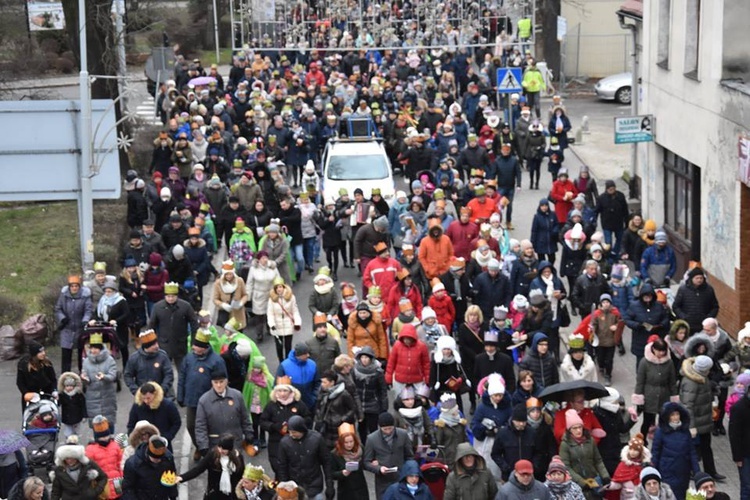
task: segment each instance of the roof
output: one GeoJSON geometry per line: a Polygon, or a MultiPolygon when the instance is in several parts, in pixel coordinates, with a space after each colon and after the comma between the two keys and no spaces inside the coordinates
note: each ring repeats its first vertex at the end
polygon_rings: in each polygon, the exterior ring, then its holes
{"type": "Polygon", "coordinates": [[[630,14],[634,17],[643,18],[643,0],[626,0],[620,7],[620,11],[626,14],[630,14]]]}

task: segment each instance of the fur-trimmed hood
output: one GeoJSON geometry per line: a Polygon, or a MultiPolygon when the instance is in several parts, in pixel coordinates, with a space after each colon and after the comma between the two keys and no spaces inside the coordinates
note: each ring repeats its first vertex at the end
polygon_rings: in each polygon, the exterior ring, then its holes
{"type": "Polygon", "coordinates": [[[137,422],[133,430],[128,438],[128,442],[131,447],[135,449],[141,444],[140,435],[144,430],[148,430],[153,435],[161,435],[157,427],[145,420],[142,420],[137,422]]]}
{"type": "Polygon", "coordinates": [[[60,446],[59,446],[55,453],[55,465],[57,466],[64,467],[64,460],[71,458],[75,458],[83,465],[89,464],[89,459],[85,454],[85,449],[82,445],[74,444],[65,444],[60,446]]]}
{"type": "Polygon", "coordinates": [[[671,361],[669,354],[660,359],[655,356],[651,349],[653,342],[646,343],[644,350],[644,358],[648,361],[652,363],[657,365],[666,363],[671,361]]]}
{"type": "Polygon", "coordinates": [[[74,379],[76,384],[74,394],[83,393],[83,389],[82,382],[79,375],[73,372],[65,372],[60,375],[57,386],[59,393],[64,393],[64,380],[69,377],[74,379]]]}
{"type": "Polygon", "coordinates": [[[285,387],[291,390],[294,396],[294,401],[300,401],[301,397],[301,394],[299,390],[291,385],[281,384],[277,384],[273,389],[270,395],[270,399],[273,403],[277,401],[276,390],[281,387],[285,387]]]}
{"type": "MultiPolygon", "coordinates": [[[[668,336],[671,340],[676,340],[675,336],[677,331],[682,327],[686,328],[689,336],[690,332],[690,327],[686,320],[679,319],[675,320],[670,328],[668,336]]],[[[686,341],[688,340],[686,337],[686,341]]]]}
{"type": "Polygon", "coordinates": [[[629,466],[634,465],[640,465],[650,463],[652,456],[650,450],[644,446],[642,450],[641,457],[642,459],[640,463],[636,463],[629,459],[628,455],[629,449],[629,445],[625,445],[621,451],[620,457],[622,462],[629,466]]]}
{"type": "MultiPolygon", "coordinates": [[[[284,285],[284,290],[282,296],[283,300],[289,301],[292,297],[292,289],[288,285],[284,285]]],[[[279,296],[276,291],[275,285],[270,292],[270,299],[275,302],[279,302],[279,296]]]]}
{"type": "MultiPolygon", "coordinates": [[[[155,387],[154,398],[152,402],[149,406],[152,411],[158,409],[162,402],[164,397],[164,392],[162,387],[157,383],[153,381],[148,382],[155,387]]],[[[143,396],[140,387],[136,392],[134,399],[135,403],[139,405],[143,404],[143,396]]]]}
{"type": "Polygon", "coordinates": [[[705,333],[697,333],[689,338],[685,344],[685,356],[686,358],[698,356],[699,355],[696,351],[697,346],[704,343],[707,347],[706,356],[713,358],[715,351],[714,345],[710,338],[705,333]]]}
{"type": "Polygon", "coordinates": [[[681,372],[683,376],[689,379],[698,384],[703,384],[707,383],[707,378],[696,371],[694,367],[695,357],[690,357],[683,360],[681,367],[681,372]]]}

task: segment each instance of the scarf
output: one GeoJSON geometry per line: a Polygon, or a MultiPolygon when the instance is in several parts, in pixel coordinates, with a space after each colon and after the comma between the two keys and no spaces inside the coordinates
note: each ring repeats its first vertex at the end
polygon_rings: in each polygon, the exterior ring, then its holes
{"type": "Polygon", "coordinates": [[[103,295],[99,301],[97,308],[97,313],[100,318],[105,321],[109,321],[110,319],[109,315],[112,307],[122,300],[125,300],[123,296],[119,293],[116,293],[110,296],[103,295]]]}
{"type": "Polygon", "coordinates": [[[67,473],[73,481],[73,482],[77,483],[81,471],[81,467],[79,463],[77,465],[71,468],[66,468],[67,473]]]}
{"type": "Polygon", "coordinates": [[[223,279],[222,278],[220,282],[221,288],[223,293],[232,295],[237,288],[238,284],[238,280],[236,277],[231,283],[223,279]]]}
{"type": "Polygon", "coordinates": [[[356,318],[358,323],[363,327],[367,327],[371,321],[372,317],[373,316],[369,315],[365,318],[362,318],[357,314],[356,318]]]}
{"type": "Polygon", "coordinates": [[[669,427],[676,431],[680,429],[682,425],[681,421],[675,423],[671,422],[668,423],[669,427]]]}
{"type": "Polygon", "coordinates": [[[203,171],[197,170],[196,170],[194,174],[194,179],[199,182],[203,182],[205,179],[205,175],[203,171]]]}
{"type": "Polygon", "coordinates": [[[358,303],[358,297],[355,295],[348,298],[346,298],[341,302],[341,306],[343,314],[347,316],[356,310],[358,303]]]}
{"type": "Polygon", "coordinates": [[[235,471],[235,466],[230,460],[228,456],[221,456],[220,459],[221,470],[222,468],[221,475],[219,485],[219,489],[223,494],[227,495],[231,494],[232,489],[231,480],[231,473],[235,471]]]}
{"type": "Polygon", "coordinates": [[[587,437],[585,433],[579,438],[578,438],[570,434],[571,439],[577,444],[581,445],[587,441],[587,437]]]}
{"type": "Polygon", "coordinates": [[[566,498],[565,495],[569,492],[571,481],[570,476],[566,476],[566,480],[562,482],[554,482],[549,480],[545,481],[545,484],[552,494],[554,498],[566,498]]]}
{"type": "Polygon", "coordinates": [[[277,393],[276,396],[276,401],[285,406],[287,406],[293,403],[294,401],[294,397],[295,397],[293,392],[290,392],[287,397],[282,399],[277,393]]]}
{"type": "Polygon", "coordinates": [[[400,408],[398,411],[400,415],[404,418],[407,428],[406,427],[407,433],[412,443],[418,446],[422,444],[425,429],[424,428],[424,422],[422,416],[422,407],[408,408],[400,408]]]}
{"type": "Polygon", "coordinates": [[[580,360],[578,360],[574,358],[571,356],[571,362],[574,368],[575,368],[579,373],[584,361],[584,357],[580,360]]]}
{"type": "Polygon", "coordinates": [[[543,417],[541,417],[537,420],[533,420],[530,416],[528,417],[527,418],[527,424],[530,428],[535,429],[537,429],[541,424],[543,420],[543,417]]]}
{"type": "Polygon", "coordinates": [[[352,451],[343,450],[341,456],[346,462],[359,462],[363,454],[363,450],[361,446],[359,446],[356,452],[352,451]]]}
{"type": "Polygon", "coordinates": [[[412,323],[412,322],[415,318],[415,316],[413,312],[411,313],[413,314],[407,315],[403,313],[399,313],[398,318],[401,322],[404,325],[412,323]]]}
{"type": "Polygon", "coordinates": [[[407,481],[406,485],[409,492],[412,496],[415,496],[419,487],[419,484],[415,485],[409,484],[407,481]]]}
{"type": "Polygon", "coordinates": [[[394,428],[394,431],[387,435],[381,431],[381,435],[386,444],[390,447],[392,445],[396,433],[394,428]]]}
{"type": "Polygon", "coordinates": [[[553,315],[553,321],[557,320],[558,306],[558,299],[554,295],[555,288],[554,287],[554,282],[553,275],[550,275],[549,278],[546,278],[542,275],[539,276],[546,287],[544,292],[547,299],[550,303],[550,307],[553,315]]]}
{"type": "Polygon", "coordinates": [[[253,369],[250,376],[250,382],[261,388],[265,388],[267,385],[267,381],[262,371],[255,372],[253,369]]]}
{"type": "Polygon", "coordinates": [[[466,325],[473,333],[478,334],[479,332],[479,328],[481,327],[481,323],[477,320],[475,321],[468,321],[465,323],[466,325]]]}
{"type": "Polygon", "coordinates": [[[371,310],[369,311],[374,312],[381,313],[384,308],[385,303],[382,301],[377,305],[372,304],[369,300],[366,301],[371,310]]]}
{"type": "Polygon", "coordinates": [[[460,416],[457,405],[448,410],[441,409],[440,419],[444,421],[448,426],[452,427],[458,425],[460,422],[460,416]]]}
{"type": "Polygon", "coordinates": [[[335,284],[331,281],[321,285],[314,285],[315,292],[321,295],[325,295],[331,292],[332,289],[334,285],[335,284]]]}
{"type": "Polygon", "coordinates": [[[475,254],[475,259],[482,269],[485,269],[489,263],[489,262],[492,258],[492,252],[488,251],[486,256],[483,256],[478,250],[475,254]]]}
{"type": "Polygon", "coordinates": [[[259,482],[253,490],[248,490],[243,488],[243,492],[245,493],[246,500],[261,500],[261,494],[263,490],[263,482],[259,482]]]}
{"type": "Polygon", "coordinates": [[[455,358],[452,352],[450,356],[446,356],[444,355],[441,361],[441,364],[451,364],[455,362],[455,358]]]}

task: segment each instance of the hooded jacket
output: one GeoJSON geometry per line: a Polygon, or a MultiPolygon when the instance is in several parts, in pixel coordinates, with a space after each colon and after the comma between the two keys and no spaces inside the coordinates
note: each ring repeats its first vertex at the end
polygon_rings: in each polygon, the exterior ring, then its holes
{"type": "Polygon", "coordinates": [[[453,245],[449,237],[445,235],[438,219],[428,219],[428,233],[435,231],[440,234],[436,238],[429,234],[422,239],[419,246],[418,257],[426,276],[428,280],[438,277],[448,271],[450,258],[454,256],[454,250],[453,245]]]}
{"type": "Polygon", "coordinates": [[[678,402],[676,378],[676,372],[669,356],[658,358],[652,352],[652,343],[647,343],[644,352],[644,357],[638,367],[635,389],[632,395],[632,403],[636,405],[643,405],[646,413],[658,414],[666,401],[678,402]]]}
{"type": "Polygon", "coordinates": [[[426,344],[418,339],[414,325],[408,324],[400,331],[399,336],[392,349],[386,367],[385,380],[390,386],[394,381],[404,384],[416,384],[420,382],[429,383],[430,375],[430,357],[426,344]],[[411,338],[414,342],[412,346],[407,346],[403,340],[407,338],[411,338]]]}
{"type": "Polygon", "coordinates": [[[139,388],[135,394],[134,402],[131,407],[127,427],[128,434],[131,434],[137,423],[144,420],[155,426],[159,431],[160,435],[166,438],[170,444],[173,441],[179,430],[182,423],[180,415],[176,405],[170,400],[164,398],[164,392],[161,386],[157,382],[152,382],[155,388],[154,397],[151,403],[147,406],[143,401],[143,396],[139,388]]]}
{"type": "Polygon", "coordinates": [[[481,397],[481,401],[478,405],[471,422],[471,430],[476,440],[483,441],[490,437],[494,437],[501,427],[507,423],[510,418],[512,413],[511,400],[510,396],[506,393],[497,405],[493,403],[488,392],[485,392],[481,397]],[[486,419],[492,420],[495,424],[494,429],[490,430],[482,423],[486,419]]]}
{"type": "Polygon", "coordinates": [[[295,328],[299,328],[302,322],[296,299],[290,286],[285,285],[281,296],[277,293],[274,286],[270,291],[266,314],[267,314],[267,322],[273,336],[289,336],[294,334],[295,328]]]}
{"type": "MultiPolygon", "coordinates": [[[[546,213],[538,207],[532,222],[530,239],[536,252],[543,254],[555,254],[557,250],[558,221],[553,211],[548,209],[546,213]]],[[[540,208],[542,203],[540,201],[540,208]]],[[[548,203],[546,199],[544,201],[548,203]]]]}
{"type": "Polygon", "coordinates": [[[104,415],[111,422],[116,422],[117,412],[117,397],[116,393],[117,365],[115,360],[105,347],[98,355],[89,354],[83,362],[81,373],[86,375],[89,381],[85,381],[87,414],[92,418],[97,415],[104,415]],[[99,373],[105,376],[100,380],[96,379],[99,373]]]}
{"type": "Polygon", "coordinates": [[[108,483],[105,490],[108,494],[108,498],[118,498],[113,480],[122,477],[123,473],[121,466],[123,452],[119,445],[111,438],[104,447],[97,441],[92,442],[86,446],[85,451],[87,457],[94,463],[100,467],[108,479],[108,483]]]}
{"type": "Polygon", "coordinates": [[[508,278],[504,274],[500,272],[493,278],[488,271],[484,271],[476,277],[473,284],[475,295],[475,303],[481,308],[484,318],[491,318],[493,314],[493,307],[502,305],[508,306],[512,298],[511,284],[508,278]]]}
{"type": "Polygon", "coordinates": [[[417,462],[413,460],[407,460],[399,470],[400,476],[399,481],[389,486],[382,497],[383,500],[431,500],[434,498],[429,488],[425,482],[419,466],[417,462]],[[416,475],[420,477],[416,491],[412,492],[407,486],[407,476],[416,475]]]}
{"type": "Polygon", "coordinates": [[[692,427],[696,429],[698,434],[705,434],[711,432],[713,428],[712,409],[712,403],[715,391],[713,382],[708,377],[697,372],[694,367],[695,357],[688,357],[683,362],[681,372],[683,376],[680,386],[680,401],[687,409],[690,416],[692,427]]]}
{"type": "Polygon", "coordinates": [[[698,332],[702,330],[702,321],[707,318],[716,318],[719,312],[719,303],[717,299],[713,288],[706,282],[699,286],[695,286],[692,282],[692,276],[690,272],[687,282],[681,285],[678,290],[673,303],[672,308],[677,317],[688,322],[690,326],[690,333],[698,332]]]}
{"type": "Polygon", "coordinates": [[[543,483],[535,479],[528,485],[524,485],[519,482],[514,473],[512,473],[507,481],[500,489],[495,499],[512,500],[553,500],[551,493],[543,483]]]}
{"type": "Polygon", "coordinates": [[[638,299],[632,302],[627,311],[624,317],[625,323],[632,331],[632,335],[631,352],[637,356],[643,356],[648,337],[653,334],[663,335],[667,332],[669,325],[669,317],[667,312],[663,305],[657,302],[655,293],[651,284],[644,284],[640,291],[638,299]],[[643,300],[644,295],[651,295],[652,299],[650,303],[646,304],[643,300]],[[655,326],[650,332],[645,329],[644,322],[655,326]]]}
{"type": "Polygon", "coordinates": [[[455,466],[447,478],[443,500],[493,500],[498,490],[495,480],[488,468],[483,457],[468,443],[462,443],[457,446],[455,466]],[[467,470],[460,460],[468,455],[474,455],[476,464],[472,470],[467,470]]]}
{"type": "Polygon", "coordinates": [[[559,225],[563,225],[566,223],[568,214],[573,207],[572,201],[579,192],[574,183],[568,179],[564,181],[558,179],[553,182],[549,197],[551,202],[553,202],[555,206],[555,212],[559,225]],[[564,197],[569,192],[573,194],[567,199],[564,197]]]}
{"type": "Polygon", "coordinates": [[[223,359],[209,347],[203,355],[199,356],[191,352],[184,358],[179,374],[178,381],[177,402],[182,405],[192,408],[197,408],[200,397],[207,391],[212,388],[211,379],[212,374],[216,371],[224,371],[226,374],[226,367],[223,359]]]}
{"type": "MultiPolygon", "coordinates": [[[[689,484],[691,472],[696,473],[700,471],[697,453],[689,430],[692,424],[688,411],[682,404],[670,402],[664,405],[660,413],[659,422],[651,448],[652,457],[651,462],[654,467],[662,473],[662,483],[667,483],[675,491],[686,491],[689,484]],[[678,429],[673,429],[669,424],[669,415],[675,411],[679,412],[681,424],[678,429]]],[[[711,407],[709,402],[709,412],[711,407]]]]}
{"type": "Polygon", "coordinates": [[[85,399],[82,382],[79,376],[72,372],[63,372],[58,380],[57,390],[59,395],[58,399],[61,412],[61,423],[69,425],[75,425],[81,423],[82,419],[87,417],[85,399]],[[71,395],[64,391],[64,380],[69,377],[75,379],[75,385],[71,395]]]}
{"type": "Polygon", "coordinates": [[[535,462],[535,451],[534,447],[535,441],[535,432],[531,427],[527,426],[520,430],[515,427],[511,419],[508,424],[499,430],[495,439],[492,450],[492,458],[502,472],[503,480],[507,481],[512,473],[513,467],[517,461],[523,459],[535,462]]]}
{"type": "Polygon", "coordinates": [[[532,371],[534,380],[542,387],[548,387],[559,382],[559,375],[555,359],[550,348],[544,356],[540,356],[538,352],[538,345],[541,340],[549,340],[548,336],[541,332],[536,332],[533,336],[531,348],[519,364],[520,369],[532,371]]]}
{"type": "Polygon", "coordinates": [[[609,479],[609,474],[605,466],[595,441],[591,436],[589,430],[584,429],[585,440],[581,443],[574,440],[569,431],[566,431],[561,442],[560,449],[560,456],[562,460],[568,468],[573,481],[583,488],[585,485],[584,480],[597,477],[604,479],[609,479]]]}
{"type": "Polygon", "coordinates": [[[348,353],[350,357],[354,357],[353,347],[362,347],[369,346],[373,351],[377,359],[388,359],[389,349],[388,338],[384,330],[383,325],[376,313],[371,313],[370,321],[364,327],[358,320],[357,312],[355,310],[348,318],[347,339],[348,353]]]}
{"type": "Polygon", "coordinates": [[[323,437],[317,432],[313,430],[307,430],[302,438],[297,440],[288,435],[282,438],[279,447],[279,469],[276,475],[277,481],[285,481],[294,480],[304,488],[310,499],[326,490],[333,492],[333,480],[330,463],[330,451],[326,447],[323,437]]]}
{"type": "Polygon", "coordinates": [[[54,311],[55,322],[58,326],[60,330],[60,347],[66,349],[72,349],[77,347],[77,341],[83,325],[89,321],[93,316],[93,307],[91,295],[91,291],[85,286],[80,287],[78,292],[75,296],[71,294],[69,287],[66,285],[62,289],[55,306],[54,311]]]}
{"type": "Polygon", "coordinates": [[[287,433],[284,427],[292,416],[297,415],[301,416],[306,422],[308,426],[312,426],[312,415],[309,409],[305,403],[301,401],[301,394],[299,390],[290,385],[283,385],[292,391],[292,399],[289,404],[285,404],[278,400],[278,395],[277,390],[281,385],[277,384],[271,392],[269,403],[265,407],[260,418],[260,427],[262,431],[268,433],[268,443],[269,459],[274,471],[277,471],[278,463],[278,444],[287,433]]]}
{"type": "Polygon", "coordinates": [[[359,399],[362,403],[364,414],[377,415],[388,410],[388,405],[387,386],[385,382],[384,372],[380,363],[375,357],[375,354],[371,347],[365,346],[357,353],[355,365],[351,373],[354,381],[359,399]],[[360,362],[362,355],[367,355],[373,358],[371,363],[366,367],[360,362]]]}
{"type": "Polygon", "coordinates": [[[641,256],[640,267],[641,276],[644,280],[649,278],[653,284],[659,285],[673,277],[676,271],[676,259],[674,251],[671,247],[667,245],[660,249],[657,243],[646,248],[641,256]]]}
{"type": "Polygon", "coordinates": [[[55,466],[50,475],[52,479],[52,487],[51,498],[55,500],[97,500],[99,496],[107,485],[107,476],[98,465],[87,457],[83,445],[61,445],[55,453],[55,466]],[[70,476],[64,461],[69,458],[76,458],[80,464],[79,473],[77,480],[70,476]]]}

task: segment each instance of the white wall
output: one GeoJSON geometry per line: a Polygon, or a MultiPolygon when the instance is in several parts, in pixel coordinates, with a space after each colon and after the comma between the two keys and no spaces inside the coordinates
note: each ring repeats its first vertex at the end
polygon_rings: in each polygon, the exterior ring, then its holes
{"type": "MultiPolygon", "coordinates": [[[[656,66],[656,43],[658,31],[664,28],[657,16],[659,0],[644,2],[644,53],[642,68],[643,99],[641,106],[642,114],[653,114],[656,118],[656,140],[661,145],[701,168],[702,196],[701,200],[702,262],[707,269],[729,286],[734,287],[734,271],[739,265],[739,190],[736,178],[738,133],[750,127],[750,96],[721,86],[723,12],[721,0],[702,0],[698,81],[683,76],[686,37],[686,0],[672,0],[669,71],[656,66]]],[[[638,172],[643,177],[642,204],[645,216],[656,220],[660,225],[664,220],[662,151],[654,144],[640,146],[638,172]]]]}

